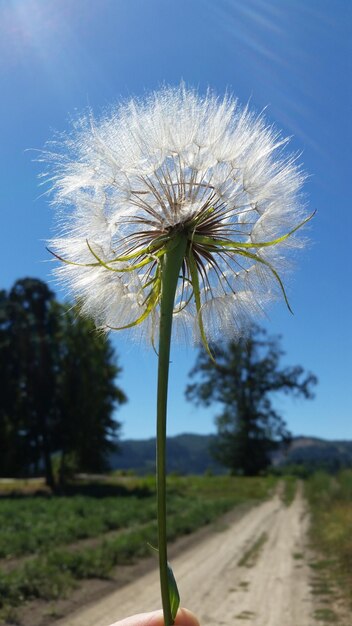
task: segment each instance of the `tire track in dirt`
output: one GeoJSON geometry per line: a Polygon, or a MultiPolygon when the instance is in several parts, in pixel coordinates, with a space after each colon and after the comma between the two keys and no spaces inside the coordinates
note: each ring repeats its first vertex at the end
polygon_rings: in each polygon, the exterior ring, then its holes
{"type": "MultiPolygon", "coordinates": [[[[319,622],[313,618],[314,609],[309,582],[309,567],[304,558],[308,518],[300,490],[290,507],[284,506],[278,495],[254,508],[221,532],[216,532],[205,541],[190,548],[175,559],[172,564],[178,582],[182,603],[196,613],[202,626],[227,626],[246,623],[250,626],[319,626],[319,622]]],[[[128,615],[155,609],[161,605],[157,569],[70,616],[56,622],[56,626],[106,626],[128,615]]]]}

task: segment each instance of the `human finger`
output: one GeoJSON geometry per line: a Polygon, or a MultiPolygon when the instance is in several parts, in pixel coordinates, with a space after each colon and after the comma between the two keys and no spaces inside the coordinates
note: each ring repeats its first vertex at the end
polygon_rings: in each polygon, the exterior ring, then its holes
{"type": "MultiPolygon", "coordinates": [[[[139,614],[126,618],[111,625],[112,626],[164,626],[163,611],[156,611],[154,612],[139,614]]],[[[196,617],[191,612],[186,609],[180,609],[177,614],[175,621],[175,626],[199,626],[199,623],[196,617]]]]}

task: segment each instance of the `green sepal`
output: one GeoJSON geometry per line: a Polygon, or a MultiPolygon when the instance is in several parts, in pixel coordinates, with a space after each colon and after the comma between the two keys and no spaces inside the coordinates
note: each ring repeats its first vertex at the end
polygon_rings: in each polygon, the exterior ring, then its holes
{"type": "Polygon", "coordinates": [[[53,251],[50,248],[46,247],[47,251],[57,259],[62,262],[66,264],[72,265],[80,267],[96,267],[100,264],[98,263],[88,263],[86,264],[70,261],[64,258],[57,254],[53,251]]]}
{"type": "Polygon", "coordinates": [[[192,290],[191,294],[183,305],[178,307],[173,310],[173,314],[175,314],[179,313],[185,309],[188,305],[192,299],[194,295],[194,291],[192,290]]]}
{"type": "Polygon", "coordinates": [[[266,260],[260,257],[256,254],[250,253],[247,251],[241,250],[237,250],[237,253],[243,256],[251,259],[264,265],[269,268],[279,284],[282,293],[287,307],[291,314],[294,314],[289,303],[287,295],[282,281],[278,273],[270,263],[266,260]]]}
{"type": "MultiPolygon", "coordinates": [[[[180,597],[175,577],[173,571],[169,562],[167,562],[167,573],[169,593],[171,614],[173,620],[175,620],[180,603],[180,597]]],[[[149,548],[156,553],[160,553],[158,549],[148,542],[147,544],[149,548]]]]}
{"type": "Polygon", "coordinates": [[[113,259],[109,261],[110,263],[119,262],[125,262],[138,257],[144,254],[150,255],[154,255],[154,250],[157,251],[161,248],[164,243],[167,244],[170,238],[160,236],[154,240],[147,246],[132,253],[126,255],[118,256],[113,259]]]}
{"type": "MultiPolygon", "coordinates": [[[[289,232],[274,240],[263,242],[240,242],[228,240],[223,240],[194,234],[193,240],[194,242],[218,248],[231,248],[236,252],[238,248],[258,248],[274,246],[284,241],[302,227],[315,216],[316,210],[314,212],[289,232]]],[[[220,252],[220,249],[215,251],[220,252]]]]}
{"type": "MultiPolygon", "coordinates": [[[[100,265],[107,269],[107,270],[119,273],[130,272],[141,268],[155,260],[164,254],[167,250],[162,248],[156,252],[153,256],[149,255],[143,260],[135,264],[122,268],[114,268],[107,264],[110,263],[121,262],[122,257],[112,260],[107,263],[102,260],[93,249],[87,239],[86,241],[87,245],[91,253],[100,265]]],[[[145,251],[140,251],[140,255],[145,251]]]]}
{"type": "Polygon", "coordinates": [[[193,253],[190,248],[187,257],[189,267],[195,302],[198,320],[199,329],[203,345],[207,353],[211,360],[215,363],[214,357],[210,349],[205,332],[202,318],[201,307],[200,287],[199,284],[198,270],[196,264],[193,253]]]}
{"type": "Polygon", "coordinates": [[[47,247],[48,252],[63,263],[80,267],[96,267],[101,266],[110,271],[119,272],[133,271],[142,267],[163,256],[167,250],[166,247],[160,247],[161,238],[159,238],[157,243],[150,244],[150,245],[133,253],[124,256],[116,257],[106,262],[102,260],[92,247],[87,239],[86,242],[88,249],[97,262],[95,263],[80,263],[68,260],[57,254],[47,247]],[[110,263],[118,263],[127,262],[143,255],[147,255],[147,257],[141,261],[121,269],[111,267],[110,263]],[[152,251],[155,247],[155,253],[152,251]]]}
{"type": "Polygon", "coordinates": [[[170,604],[172,619],[175,620],[180,603],[180,597],[177,585],[176,580],[171,567],[169,563],[167,563],[168,580],[169,592],[170,604]]]}
{"type": "MultiPolygon", "coordinates": [[[[97,262],[93,263],[80,263],[68,260],[57,254],[47,247],[48,252],[60,261],[66,264],[81,267],[97,267],[101,266],[110,271],[121,273],[138,269],[150,263],[157,258],[163,255],[166,250],[162,249],[160,250],[152,256],[150,255],[145,259],[139,263],[125,267],[126,268],[119,269],[111,267],[108,263],[125,262],[130,259],[128,257],[123,257],[112,259],[107,263],[103,261],[93,249],[86,239],[87,246],[90,252],[97,262]]],[[[142,250],[137,254],[131,255],[131,259],[134,256],[138,256],[146,252],[146,250],[142,250]]]]}
{"type": "Polygon", "coordinates": [[[126,329],[131,328],[138,325],[144,321],[152,312],[155,308],[158,303],[160,297],[161,289],[161,285],[160,272],[158,272],[154,280],[155,284],[145,300],[146,307],[144,311],[141,316],[132,322],[122,327],[118,327],[106,326],[111,330],[122,330],[126,329]]]}

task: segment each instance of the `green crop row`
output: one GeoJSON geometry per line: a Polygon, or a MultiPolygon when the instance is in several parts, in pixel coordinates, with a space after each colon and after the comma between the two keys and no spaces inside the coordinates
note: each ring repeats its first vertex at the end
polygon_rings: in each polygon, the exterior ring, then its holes
{"type": "Polygon", "coordinates": [[[128,527],[132,523],[144,523],[153,519],[155,515],[155,508],[154,497],[139,499],[135,497],[111,497],[100,499],[87,496],[76,496],[72,497],[44,497],[0,500],[0,558],[30,554],[45,550],[50,547],[72,543],[78,540],[97,536],[110,531],[128,527]]]}
{"type": "MultiPolygon", "coordinates": [[[[59,597],[76,584],[77,580],[88,578],[103,578],[108,576],[112,568],[117,565],[128,564],[140,558],[152,553],[150,545],[157,546],[156,521],[134,530],[127,530],[113,539],[102,541],[97,547],[71,551],[64,549],[51,550],[47,553],[34,558],[7,575],[0,575],[0,608],[8,603],[16,605],[25,600],[33,598],[53,599],[59,597]]],[[[187,509],[174,514],[169,517],[168,528],[168,537],[171,542],[179,536],[190,533],[197,528],[210,522],[233,506],[233,501],[229,499],[218,499],[214,502],[204,502],[200,498],[188,505],[187,509]]]]}
{"type": "MultiPolygon", "coordinates": [[[[36,511],[42,511],[43,518],[51,529],[48,519],[53,522],[54,512],[66,511],[68,517],[75,514],[77,520],[78,510],[83,519],[91,517],[95,520],[99,510],[103,518],[107,510],[111,509],[117,513],[121,509],[124,513],[126,524],[116,536],[107,538],[101,537],[95,547],[84,547],[77,543],[75,549],[60,547],[55,543],[46,543],[47,549],[18,565],[12,572],[0,574],[0,607],[16,606],[27,600],[34,598],[51,599],[60,597],[77,584],[79,580],[86,578],[106,578],[115,566],[130,563],[153,552],[150,547],[157,544],[154,497],[146,497],[134,502],[132,497],[123,497],[96,499],[93,503],[79,495],[71,498],[29,499],[27,505],[27,514],[32,516],[32,528],[22,526],[22,532],[27,532],[28,536],[37,532],[36,522],[33,516],[36,511]],[[44,511],[46,506],[46,517],[44,511]]],[[[168,520],[168,533],[169,541],[189,533],[213,520],[239,503],[260,500],[268,496],[275,481],[270,478],[193,477],[188,479],[175,477],[169,481],[168,520]]],[[[7,506],[15,505],[15,501],[7,501],[7,506]]],[[[0,526],[0,538],[3,531],[0,526]]],[[[27,502],[22,498],[22,505],[27,502]]],[[[45,544],[43,537],[41,547],[45,544]]],[[[0,501],[0,509],[4,503],[0,501]]]]}
{"type": "MultiPolygon", "coordinates": [[[[0,498],[0,558],[7,558],[43,552],[56,546],[61,546],[88,538],[96,537],[110,531],[128,528],[134,525],[147,523],[155,519],[155,479],[134,479],[129,490],[125,489],[123,496],[94,497],[87,495],[74,495],[70,497],[47,496],[43,497],[0,498]],[[136,493],[143,494],[142,498],[130,494],[136,493]]],[[[174,477],[169,480],[170,495],[169,502],[169,513],[176,512],[184,507],[184,499],[202,493],[208,498],[231,497],[234,502],[265,497],[268,487],[268,479],[237,479],[229,477],[195,477],[189,478],[174,477]]],[[[117,493],[120,485],[116,484],[117,493]]]]}
{"type": "Polygon", "coordinates": [[[352,606],[352,478],[352,470],[345,470],[336,476],[332,476],[322,472],[315,474],[306,483],[306,493],[311,509],[311,540],[313,545],[324,558],[313,564],[315,570],[325,582],[324,583],[327,588],[332,584],[339,594],[342,590],[349,600],[352,606]]]}

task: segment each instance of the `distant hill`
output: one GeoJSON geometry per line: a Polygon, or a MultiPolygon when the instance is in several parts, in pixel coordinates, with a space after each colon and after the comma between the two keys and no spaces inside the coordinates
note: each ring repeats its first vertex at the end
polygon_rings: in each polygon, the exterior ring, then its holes
{"type": "MultiPolygon", "coordinates": [[[[344,467],[352,467],[352,441],[329,441],[317,438],[300,436],[293,439],[287,451],[278,451],[273,456],[273,466],[281,466],[287,464],[303,464],[312,470],[320,468],[324,468],[329,471],[335,471],[344,467]]],[[[222,473],[226,471],[222,466],[215,462],[211,455],[210,449],[216,439],[215,435],[182,434],[167,439],[168,472],[176,472],[182,474],[202,474],[209,470],[215,473],[222,473]]],[[[110,458],[111,469],[132,470],[139,474],[155,473],[155,437],[147,440],[127,440],[119,442],[120,452],[112,454],[110,458]]]]}
{"type": "Polygon", "coordinates": [[[328,471],[336,471],[345,467],[352,467],[352,441],[345,440],[339,441],[330,441],[312,437],[307,437],[301,436],[293,439],[286,454],[282,451],[275,454],[273,460],[273,465],[298,464],[303,464],[312,470],[322,468],[328,471]]]}
{"type": "MultiPolygon", "coordinates": [[[[226,470],[214,461],[211,455],[210,450],[211,445],[215,439],[214,435],[181,434],[177,436],[168,438],[167,445],[168,472],[176,472],[182,474],[202,474],[208,470],[218,473],[222,473],[226,470]]],[[[110,465],[112,469],[133,470],[140,474],[154,473],[155,469],[155,437],[147,440],[127,440],[119,442],[120,453],[115,453],[110,456],[110,465]]]]}

